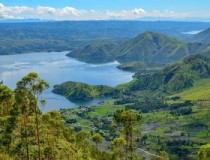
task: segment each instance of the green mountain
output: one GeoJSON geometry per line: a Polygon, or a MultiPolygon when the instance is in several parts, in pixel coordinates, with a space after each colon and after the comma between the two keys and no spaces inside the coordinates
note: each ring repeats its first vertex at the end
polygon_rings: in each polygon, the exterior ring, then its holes
{"type": "Polygon", "coordinates": [[[135,61],[139,60],[143,61],[162,62],[171,62],[176,61],[191,54],[193,54],[197,52],[202,49],[202,44],[198,43],[186,43],[174,38],[169,37],[158,33],[150,32],[146,32],[128,41],[112,50],[112,54],[116,56],[116,59],[122,62],[135,61]]]}
{"type": "Polygon", "coordinates": [[[209,51],[209,45],[197,42],[191,43],[187,43],[177,39],[159,33],[151,32],[146,32],[135,37],[119,45],[114,44],[110,43],[106,44],[102,43],[94,43],[90,45],[85,46],[72,51],[67,56],[79,59],[79,60],[91,63],[103,63],[112,61],[116,60],[122,63],[126,63],[140,61],[144,62],[169,63],[177,61],[183,58],[193,54],[209,51]]]}
{"type": "Polygon", "coordinates": [[[193,36],[189,39],[189,41],[194,42],[206,43],[210,43],[210,28],[207,29],[193,36]]]}
{"type": "Polygon", "coordinates": [[[112,61],[114,60],[112,55],[110,55],[110,51],[115,47],[116,47],[116,44],[109,44],[93,43],[95,44],[88,45],[84,47],[79,48],[75,50],[74,50],[68,54],[67,55],[67,56],[79,59],[80,60],[91,63],[103,63],[107,62],[112,61]]]}
{"type": "Polygon", "coordinates": [[[68,82],[63,83],[59,85],[55,85],[53,90],[52,92],[66,97],[67,98],[71,100],[89,100],[95,98],[99,96],[105,96],[109,95],[109,96],[113,93],[114,89],[111,87],[103,85],[89,85],[84,83],[68,81],[68,82]]]}
{"type": "Polygon", "coordinates": [[[146,75],[138,77],[138,80],[134,82],[134,83],[131,87],[132,90],[145,90],[160,91],[166,93],[174,93],[182,91],[187,88],[193,86],[196,81],[205,78],[209,78],[210,76],[210,59],[200,55],[193,55],[186,58],[181,61],[174,64],[168,66],[154,74],[146,75]]]}

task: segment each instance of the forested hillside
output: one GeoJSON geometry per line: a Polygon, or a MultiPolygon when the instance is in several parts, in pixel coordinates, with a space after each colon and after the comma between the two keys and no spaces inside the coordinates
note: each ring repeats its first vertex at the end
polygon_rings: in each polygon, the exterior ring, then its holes
{"type": "Polygon", "coordinates": [[[134,90],[148,90],[157,91],[159,90],[163,92],[170,93],[179,92],[183,90],[192,86],[193,86],[194,82],[197,80],[204,78],[209,78],[210,76],[210,60],[207,58],[200,55],[194,55],[186,58],[174,64],[168,66],[154,74],[150,75],[140,76],[136,82],[135,82],[131,88],[134,90]]]}
{"type": "Polygon", "coordinates": [[[118,45],[114,43],[109,43],[105,44],[101,43],[93,43],[95,44],[88,45],[84,47],[79,48],[67,54],[67,56],[79,59],[80,60],[91,63],[102,63],[109,62],[114,60],[114,58],[112,54],[110,54],[110,51],[116,47],[118,45]]]}
{"type": "Polygon", "coordinates": [[[118,159],[121,157],[126,157],[130,159],[139,159],[134,149],[135,139],[132,135],[133,134],[134,126],[140,119],[139,115],[132,111],[124,111],[122,110],[117,112],[115,118],[117,124],[122,124],[127,132],[126,133],[127,138],[119,138],[112,142],[112,150],[101,151],[99,148],[99,144],[103,143],[104,139],[98,132],[90,133],[89,130],[78,130],[75,128],[66,125],[60,113],[54,110],[47,113],[42,114],[41,109],[44,105],[46,103],[44,99],[39,99],[39,97],[43,91],[49,87],[49,83],[38,77],[38,74],[32,72],[27,75],[17,82],[17,88],[13,91],[6,86],[0,85],[0,139],[0,159],[5,160],[22,160],[37,159],[41,160],[43,159],[54,160],[58,159],[69,160],[107,160],[118,159]],[[132,118],[131,123],[124,123],[129,117],[132,118]],[[126,149],[126,153],[122,150],[126,149]],[[119,146],[122,148],[119,150],[119,146]]]}
{"type": "Polygon", "coordinates": [[[75,82],[69,81],[70,82],[66,82],[59,85],[55,85],[53,91],[54,93],[59,94],[64,96],[70,100],[88,100],[101,96],[112,96],[116,90],[113,88],[108,86],[102,85],[96,85],[94,86],[79,82],[75,82]]]}

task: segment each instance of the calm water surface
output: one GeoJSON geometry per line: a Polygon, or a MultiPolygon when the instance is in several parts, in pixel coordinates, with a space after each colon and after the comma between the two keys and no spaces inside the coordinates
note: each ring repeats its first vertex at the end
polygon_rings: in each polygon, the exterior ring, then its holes
{"type": "Polygon", "coordinates": [[[130,81],[132,78],[133,73],[129,72],[121,71],[115,67],[120,63],[115,62],[97,65],[85,63],[65,56],[68,52],[55,52],[47,53],[49,52],[41,53],[35,53],[16,55],[0,56],[0,80],[3,80],[5,85],[9,86],[10,88],[14,89],[17,81],[21,79],[23,76],[32,71],[37,72],[40,77],[44,79],[50,83],[50,87],[42,96],[47,100],[47,104],[43,110],[45,112],[54,109],[67,108],[71,108],[80,105],[87,105],[87,106],[96,104],[101,101],[106,100],[101,98],[91,101],[74,103],[69,101],[65,98],[61,96],[54,94],[51,92],[55,84],[59,84],[66,81],[70,81],[84,82],[90,84],[101,84],[106,85],[113,86],[130,81]]]}
{"type": "Polygon", "coordinates": [[[205,30],[196,30],[194,31],[182,32],[182,34],[194,35],[199,33],[205,30]]]}

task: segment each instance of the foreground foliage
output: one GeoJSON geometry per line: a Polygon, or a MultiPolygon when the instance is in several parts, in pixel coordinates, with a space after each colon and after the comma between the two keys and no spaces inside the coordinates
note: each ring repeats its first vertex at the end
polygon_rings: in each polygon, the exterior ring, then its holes
{"type": "MultiPolygon", "coordinates": [[[[17,87],[14,92],[2,85],[0,87],[1,94],[0,95],[1,100],[0,105],[1,109],[0,126],[0,159],[14,159],[18,160],[31,159],[46,159],[50,160],[63,159],[73,160],[84,159],[103,159],[103,157],[110,157],[111,154],[98,150],[97,146],[92,145],[91,140],[91,134],[87,131],[82,131],[75,133],[74,129],[67,127],[61,115],[58,111],[53,111],[43,114],[39,110],[38,106],[40,98],[39,97],[44,90],[49,87],[49,84],[45,81],[39,78],[37,74],[32,72],[25,76],[17,83],[17,87]]],[[[95,134],[92,139],[97,144],[102,143],[102,138],[99,134],[95,134]]],[[[41,100],[42,104],[45,100],[41,100]]]]}

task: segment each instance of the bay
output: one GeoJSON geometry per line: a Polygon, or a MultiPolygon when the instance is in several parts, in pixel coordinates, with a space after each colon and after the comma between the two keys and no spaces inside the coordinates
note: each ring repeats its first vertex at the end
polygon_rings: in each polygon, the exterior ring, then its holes
{"type": "Polygon", "coordinates": [[[71,102],[65,98],[61,96],[55,94],[51,92],[55,84],[59,84],[68,81],[84,82],[92,85],[101,84],[115,87],[116,85],[128,82],[132,80],[133,73],[120,70],[115,67],[119,65],[118,61],[113,62],[104,64],[90,64],[83,62],[77,60],[66,56],[68,50],[63,52],[43,52],[26,54],[10,55],[6,55],[0,56],[0,80],[3,80],[4,84],[14,90],[16,86],[16,82],[28,73],[33,71],[38,73],[40,77],[46,80],[50,84],[50,88],[43,93],[42,97],[46,99],[47,103],[45,107],[40,109],[44,112],[46,112],[54,109],[58,110],[61,108],[70,108],[75,107],[79,105],[83,105],[87,106],[94,105],[102,101],[106,100],[106,98],[100,98],[89,101],[81,102],[71,102]]]}

